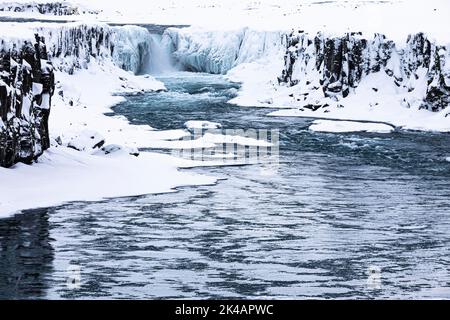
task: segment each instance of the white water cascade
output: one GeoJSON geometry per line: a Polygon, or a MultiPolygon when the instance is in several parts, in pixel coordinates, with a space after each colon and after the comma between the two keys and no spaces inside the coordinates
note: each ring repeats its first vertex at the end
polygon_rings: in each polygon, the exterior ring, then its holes
{"type": "Polygon", "coordinates": [[[165,37],[158,34],[150,34],[150,56],[148,60],[148,64],[145,68],[148,73],[153,74],[162,74],[177,71],[178,69],[172,56],[172,43],[169,37],[165,37]]]}

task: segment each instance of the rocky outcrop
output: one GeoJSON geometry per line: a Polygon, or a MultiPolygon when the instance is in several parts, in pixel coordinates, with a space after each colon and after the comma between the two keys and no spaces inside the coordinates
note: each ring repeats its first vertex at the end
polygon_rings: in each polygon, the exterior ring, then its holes
{"type": "MultiPolygon", "coordinates": [[[[321,90],[324,98],[330,98],[337,101],[350,95],[365,76],[379,72],[384,72],[391,80],[394,86],[407,93],[416,90],[424,81],[426,90],[421,107],[434,111],[438,111],[447,107],[450,101],[450,75],[446,63],[449,57],[446,47],[438,45],[432,42],[422,33],[409,36],[405,47],[398,48],[395,42],[387,39],[384,35],[375,34],[371,37],[366,37],[359,33],[348,33],[341,37],[327,37],[320,33],[313,37],[302,31],[294,31],[286,37],[286,53],[284,59],[284,67],[278,81],[289,86],[294,86],[302,82],[308,91],[321,90]]],[[[320,104],[313,108],[321,108],[320,104]]]]}
{"type": "Polygon", "coordinates": [[[111,57],[114,51],[114,45],[111,38],[112,34],[111,28],[105,25],[92,25],[81,24],[77,25],[64,25],[57,28],[40,28],[36,30],[39,34],[43,34],[47,40],[48,46],[48,52],[55,64],[55,67],[67,73],[72,74],[76,69],[87,68],[88,63],[93,59],[98,58],[103,60],[111,57]]]}
{"type": "Polygon", "coordinates": [[[25,3],[11,2],[7,2],[0,5],[0,12],[4,11],[11,12],[31,12],[50,15],[61,16],[67,16],[83,14],[98,14],[98,11],[88,9],[62,2],[37,3],[33,2],[25,3]]]}
{"type": "Polygon", "coordinates": [[[0,48],[0,166],[8,167],[18,162],[30,163],[47,149],[50,145],[48,126],[48,121],[54,87],[54,78],[53,67],[49,61],[46,47],[42,37],[37,36],[34,44],[29,41],[25,41],[19,46],[14,46],[9,49],[0,48]]]}
{"type": "MultiPolygon", "coordinates": [[[[99,65],[113,64],[126,70],[138,73],[144,63],[149,56],[149,43],[150,33],[144,28],[132,26],[111,27],[105,24],[92,24],[74,23],[70,24],[37,26],[34,30],[37,34],[42,35],[33,41],[11,36],[0,38],[0,166],[8,167],[18,162],[30,163],[40,155],[50,146],[48,127],[48,122],[51,99],[54,89],[54,69],[71,74],[78,69],[88,68],[89,63],[94,60],[99,65]]],[[[103,142],[93,144],[97,148],[102,146],[103,142]]],[[[76,141],[71,146],[77,148],[76,141]]],[[[60,95],[64,94],[61,90],[60,95]]]]}
{"type": "Polygon", "coordinates": [[[91,24],[75,23],[71,24],[58,25],[54,27],[45,26],[36,28],[36,32],[43,35],[46,39],[49,57],[51,55],[54,66],[61,71],[71,74],[78,69],[86,69],[91,61],[95,60],[100,63],[106,63],[111,62],[125,70],[139,73],[143,66],[149,58],[150,33],[144,28],[136,26],[122,26],[112,27],[105,24],[91,24]]]}

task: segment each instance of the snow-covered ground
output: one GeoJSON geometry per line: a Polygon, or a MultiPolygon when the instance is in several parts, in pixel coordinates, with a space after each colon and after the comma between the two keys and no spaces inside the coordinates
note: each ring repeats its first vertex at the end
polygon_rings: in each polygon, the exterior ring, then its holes
{"type": "MultiPolygon", "coordinates": [[[[84,9],[89,8],[99,13],[91,15],[87,14],[66,16],[43,15],[32,11],[15,13],[3,12],[2,16],[30,17],[37,18],[83,20],[129,23],[141,23],[197,25],[216,28],[245,27],[278,30],[282,29],[301,28],[309,32],[326,31],[340,33],[351,31],[362,31],[383,33],[392,38],[402,39],[410,33],[424,31],[431,32],[437,37],[447,38],[447,29],[442,27],[449,24],[448,17],[450,5],[447,0],[383,0],[334,0],[328,1],[306,0],[297,1],[291,0],[229,0],[225,1],[217,0],[130,0],[126,1],[118,0],[69,0],[65,2],[84,9]]],[[[40,3],[61,2],[60,0],[2,0],[0,3],[40,3]]]]}
{"type": "Polygon", "coordinates": [[[63,202],[77,200],[97,200],[107,197],[126,196],[153,193],[167,192],[178,186],[205,184],[215,183],[214,178],[191,173],[178,171],[178,167],[190,167],[195,165],[193,161],[181,160],[170,156],[146,152],[141,152],[137,157],[129,154],[128,150],[134,150],[138,147],[165,146],[166,139],[177,139],[187,134],[184,130],[174,131],[156,131],[149,127],[131,125],[124,117],[110,117],[103,114],[111,107],[125,98],[121,96],[114,96],[115,93],[130,93],[145,90],[163,90],[165,85],[149,76],[135,76],[107,62],[99,63],[93,60],[86,69],[78,70],[72,75],[59,71],[56,76],[59,82],[56,91],[63,90],[64,98],[56,93],[53,98],[50,122],[50,129],[53,146],[48,150],[33,165],[17,164],[10,168],[0,168],[0,217],[4,217],[20,210],[55,205],[63,202]],[[90,147],[99,140],[104,140],[106,150],[115,151],[107,153],[90,147]],[[78,151],[66,146],[76,144],[71,141],[76,141],[83,146],[88,146],[82,151],[78,151]],[[117,145],[126,146],[121,148],[110,148],[117,145]],[[90,137],[93,142],[89,145],[90,137]]]}
{"type": "Polygon", "coordinates": [[[215,183],[215,178],[184,172],[178,172],[178,167],[193,165],[170,156],[160,154],[144,152],[137,157],[126,154],[93,155],[64,147],[51,147],[34,165],[17,164],[11,169],[0,168],[0,173],[2,180],[0,187],[2,195],[0,201],[0,217],[4,217],[19,210],[57,205],[64,202],[81,200],[86,201],[99,200],[110,197],[116,197],[154,193],[171,192],[175,187],[183,186],[215,183]]]}
{"type": "MultiPolygon", "coordinates": [[[[350,95],[346,98],[339,101],[344,107],[337,105],[336,102],[327,99],[324,103],[329,102],[330,108],[322,108],[315,111],[299,106],[290,96],[296,89],[296,87],[278,87],[276,92],[271,96],[271,104],[283,107],[268,114],[271,116],[294,117],[311,117],[350,120],[365,120],[377,122],[386,122],[405,130],[414,130],[450,132],[450,117],[446,115],[450,112],[447,108],[438,112],[431,112],[427,110],[421,109],[419,104],[413,105],[406,107],[403,99],[408,94],[397,89],[385,75],[380,72],[379,73],[367,76],[356,89],[354,94],[350,95]],[[376,87],[378,91],[372,89],[376,87]]],[[[411,93],[410,99],[414,99],[418,103],[424,95],[423,89],[421,88],[411,93]]],[[[246,93],[247,97],[252,94],[246,93]]]]}

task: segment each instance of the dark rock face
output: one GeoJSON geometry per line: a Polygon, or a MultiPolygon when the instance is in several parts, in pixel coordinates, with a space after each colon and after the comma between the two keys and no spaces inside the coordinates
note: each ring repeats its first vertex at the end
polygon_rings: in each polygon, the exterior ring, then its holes
{"type": "Polygon", "coordinates": [[[25,41],[20,48],[16,46],[9,50],[1,49],[0,56],[0,166],[8,167],[18,162],[29,163],[43,153],[50,145],[48,126],[48,120],[50,112],[51,100],[54,89],[54,76],[52,64],[45,59],[48,58],[46,48],[42,38],[36,36],[35,44],[25,41]]]}
{"type": "Polygon", "coordinates": [[[284,83],[290,86],[296,85],[303,79],[308,79],[307,84],[314,81],[314,76],[319,79],[318,87],[311,87],[313,91],[319,89],[323,91],[323,97],[330,97],[337,101],[348,96],[359,84],[362,78],[367,74],[383,71],[390,77],[395,85],[410,92],[415,89],[411,83],[419,78],[420,70],[425,70],[427,86],[426,96],[421,107],[434,111],[439,111],[448,106],[450,99],[449,74],[445,74],[443,69],[446,59],[446,48],[433,43],[422,33],[409,36],[405,48],[398,51],[393,41],[389,40],[382,34],[374,34],[372,39],[364,38],[361,33],[348,33],[341,37],[325,37],[320,33],[313,37],[301,31],[293,32],[285,38],[286,48],[285,65],[281,75],[278,79],[279,83],[284,83]]]}
{"type": "Polygon", "coordinates": [[[62,2],[39,3],[31,2],[29,3],[22,3],[8,2],[0,5],[0,11],[17,12],[37,12],[41,14],[45,14],[59,16],[66,16],[84,14],[98,14],[98,11],[92,10],[84,9],[62,2]]]}
{"type": "Polygon", "coordinates": [[[111,38],[112,30],[105,26],[99,26],[79,25],[77,26],[62,26],[56,29],[38,29],[39,34],[45,34],[46,38],[50,40],[49,46],[47,47],[48,55],[57,60],[57,66],[59,70],[73,74],[74,70],[83,68],[85,69],[92,58],[104,58],[111,57],[114,52],[114,45],[111,38]]]}
{"type": "Polygon", "coordinates": [[[100,62],[111,61],[117,66],[125,70],[138,73],[143,63],[147,63],[149,55],[148,49],[149,37],[150,35],[146,29],[135,27],[134,30],[131,26],[125,27],[112,27],[102,24],[80,24],[76,25],[64,24],[55,28],[39,27],[35,29],[37,33],[44,35],[47,42],[47,47],[48,55],[51,56],[55,68],[61,71],[73,74],[75,70],[88,68],[89,63],[95,59],[100,62]]]}
{"type": "Polygon", "coordinates": [[[429,56],[428,61],[429,65],[425,65],[429,70],[428,83],[426,97],[422,107],[434,111],[438,111],[443,109],[447,107],[450,103],[450,86],[447,85],[445,76],[442,69],[442,64],[445,63],[445,56],[444,58],[445,47],[438,47],[434,50],[434,54],[429,56]]]}

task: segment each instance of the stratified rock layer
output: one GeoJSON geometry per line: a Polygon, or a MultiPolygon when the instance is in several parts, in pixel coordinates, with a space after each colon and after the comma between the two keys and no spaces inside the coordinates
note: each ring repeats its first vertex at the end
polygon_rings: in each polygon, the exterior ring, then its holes
{"type": "Polygon", "coordinates": [[[0,166],[8,167],[18,162],[30,163],[47,149],[50,145],[48,126],[48,120],[51,103],[51,99],[54,89],[54,80],[53,67],[47,60],[47,51],[42,38],[37,36],[34,44],[25,40],[20,47],[16,46],[8,50],[0,49],[0,166]]]}
{"type": "Polygon", "coordinates": [[[349,33],[341,37],[326,37],[320,33],[313,37],[302,31],[296,31],[285,37],[286,50],[284,67],[278,81],[292,87],[304,81],[306,86],[310,91],[319,90],[323,91],[323,97],[330,98],[337,101],[348,96],[359,84],[364,76],[379,72],[385,72],[391,79],[393,85],[406,93],[405,96],[424,84],[426,88],[421,107],[433,111],[439,111],[447,107],[450,102],[450,76],[446,63],[449,56],[446,47],[437,45],[431,41],[422,33],[410,35],[406,42],[406,46],[399,49],[394,41],[386,39],[384,35],[374,34],[372,38],[365,37],[359,33],[349,33]]]}

